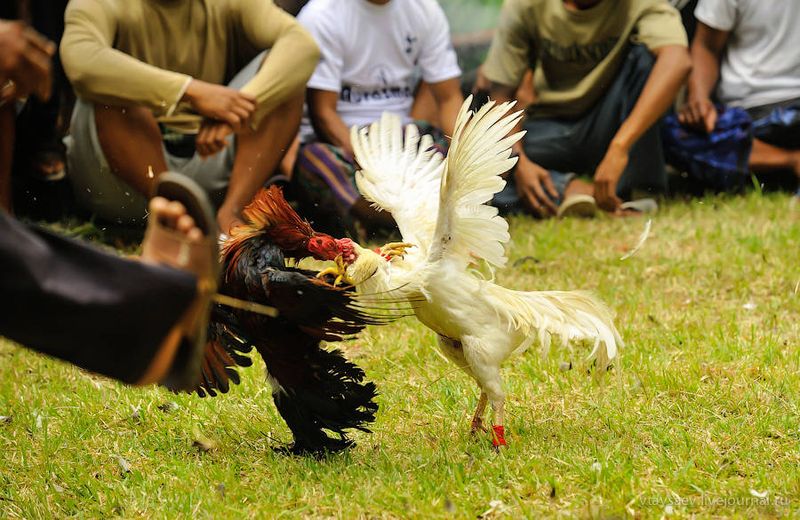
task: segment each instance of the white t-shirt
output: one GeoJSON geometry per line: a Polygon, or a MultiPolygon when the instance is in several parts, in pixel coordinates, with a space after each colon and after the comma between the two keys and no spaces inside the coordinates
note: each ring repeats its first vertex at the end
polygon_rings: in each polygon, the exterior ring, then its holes
{"type": "MultiPolygon", "coordinates": [[[[298,15],[298,20],[315,38],[321,49],[321,60],[308,83],[309,88],[338,92],[337,111],[347,126],[368,124],[380,118],[382,112],[389,111],[408,118],[411,110],[416,83],[420,78],[429,83],[435,83],[458,77],[460,73],[445,14],[436,0],[391,0],[385,5],[374,4],[366,0],[311,0],[298,15]]],[[[303,140],[314,133],[305,117],[300,133],[303,140]]]]}
{"type": "Polygon", "coordinates": [[[774,103],[800,97],[800,0],[700,0],[695,11],[696,19],[714,29],[730,32],[721,65],[720,80],[717,93],[722,103],[749,108],[774,103]]]}

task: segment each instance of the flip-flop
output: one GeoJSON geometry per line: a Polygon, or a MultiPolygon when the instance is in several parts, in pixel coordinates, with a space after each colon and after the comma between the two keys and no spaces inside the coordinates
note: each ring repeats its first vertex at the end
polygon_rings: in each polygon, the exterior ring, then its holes
{"type": "Polygon", "coordinates": [[[561,218],[575,217],[582,218],[591,218],[596,215],[598,208],[595,198],[587,194],[576,194],[568,197],[560,204],[557,210],[556,217],[561,218]]]}
{"type": "Polygon", "coordinates": [[[183,234],[165,226],[155,218],[150,218],[146,233],[149,256],[155,260],[184,269],[196,275],[198,279],[196,299],[191,305],[200,308],[192,309],[195,319],[188,334],[183,338],[167,376],[159,383],[173,391],[188,390],[195,386],[204,355],[212,296],[216,293],[220,270],[217,226],[213,208],[204,190],[192,179],[179,173],[165,172],[158,177],[153,195],[181,203],[204,235],[203,241],[189,243],[183,234]]]}

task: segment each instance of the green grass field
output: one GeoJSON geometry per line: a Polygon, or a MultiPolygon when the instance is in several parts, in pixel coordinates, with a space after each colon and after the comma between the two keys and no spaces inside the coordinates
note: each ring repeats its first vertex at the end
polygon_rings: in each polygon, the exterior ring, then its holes
{"type": "Polygon", "coordinates": [[[651,237],[640,252],[628,260],[619,259],[643,231],[643,219],[536,222],[522,218],[512,221],[511,263],[498,280],[519,289],[593,289],[614,308],[627,347],[601,386],[582,370],[560,371],[562,361],[581,359],[586,353],[555,350],[545,359],[533,350],[506,364],[508,449],[496,455],[487,436],[472,439],[467,433],[469,417],[477,398],[476,386],[436,353],[434,335],[411,319],[370,331],[344,348],[379,386],[381,408],[372,435],[358,434],[356,449],[321,461],[281,456],[271,449],[290,439],[273,407],[260,362],[244,372],[243,384],[224,397],[203,400],[159,390],[128,389],[0,341],[0,485],[0,517],[49,518],[151,518],[330,517],[353,518],[626,517],[773,517],[800,514],[800,351],[800,270],[798,264],[800,209],[787,195],[752,195],[741,198],[711,198],[667,205],[653,220],[651,237]]]}

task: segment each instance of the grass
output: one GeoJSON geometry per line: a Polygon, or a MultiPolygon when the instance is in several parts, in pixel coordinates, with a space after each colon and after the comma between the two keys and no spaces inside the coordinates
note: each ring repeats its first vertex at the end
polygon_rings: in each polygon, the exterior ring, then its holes
{"type": "Polygon", "coordinates": [[[618,258],[637,241],[643,220],[551,221],[512,220],[511,266],[499,274],[500,281],[520,289],[591,288],[612,305],[627,344],[618,363],[600,387],[581,370],[560,371],[559,362],[583,355],[557,351],[544,359],[532,350],[506,365],[509,448],[499,455],[491,451],[489,437],[471,438],[467,433],[469,416],[477,397],[475,385],[436,354],[433,334],[409,319],[385,328],[374,328],[345,348],[379,386],[381,410],[372,435],[357,435],[358,446],[350,452],[321,461],[280,456],[270,448],[290,439],[273,406],[259,365],[244,372],[244,383],[222,398],[203,400],[157,390],[128,389],[0,341],[0,415],[11,418],[0,421],[0,516],[33,518],[78,517],[164,517],[235,518],[244,517],[443,518],[573,516],[777,517],[800,513],[800,419],[797,412],[800,383],[800,272],[797,268],[800,210],[787,196],[754,194],[741,198],[710,198],[670,204],[654,218],[651,236],[641,251],[625,262],[618,258]]]}

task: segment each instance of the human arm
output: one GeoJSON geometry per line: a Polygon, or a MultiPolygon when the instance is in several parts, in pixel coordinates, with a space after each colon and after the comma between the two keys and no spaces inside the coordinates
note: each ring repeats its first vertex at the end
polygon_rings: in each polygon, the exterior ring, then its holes
{"type": "Polygon", "coordinates": [[[691,70],[691,62],[688,51],[684,45],[668,45],[652,50],[656,58],[652,69],[641,93],[629,116],[622,124],[614,136],[604,157],[596,169],[594,177],[595,197],[599,206],[610,211],[616,210],[621,202],[616,195],[616,187],[627,164],[630,149],[637,141],[664,113],[673,102],[678,91],[691,70]]]}
{"type": "Polygon", "coordinates": [[[348,157],[353,157],[353,150],[350,138],[350,131],[336,110],[339,92],[310,88],[307,91],[307,100],[310,119],[315,132],[319,139],[342,149],[348,157]]]}
{"type": "Polygon", "coordinates": [[[443,132],[448,136],[452,136],[454,131],[456,118],[463,102],[463,96],[461,92],[459,78],[453,78],[439,82],[430,84],[431,89],[437,105],[440,125],[443,132]]]}
{"type": "Polygon", "coordinates": [[[239,23],[247,39],[256,47],[270,50],[256,75],[242,87],[241,92],[253,96],[256,100],[257,107],[250,124],[255,128],[263,117],[285,101],[301,92],[319,61],[320,51],[314,39],[294,18],[268,0],[242,0],[239,23]]]}
{"type": "Polygon", "coordinates": [[[118,4],[94,0],[72,0],[65,11],[65,30],[60,49],[63,67],[76,92],[79,96],[91,101],[123,106],[133,104],[146,106],[159,115],[167,115],[172,113],[183,95],[191,77],[187,75],[166,70],[147,64],[113,48],[119,14],[115,10],[118,4]]]}
{"type": "Polygon", "coordinates": [[[688,81],[688,90],[686,103],[681,109],[678,115],[678,120],[685,125],[704,130],[710,133],[715,127],[717,116],[716,108],[711,100],[711,96],[719,77],[720,59],[730,33],[726,31],[712,28],[702,22],[698,21],[695,35],[691,47],[692,71],[688,81]]]}

